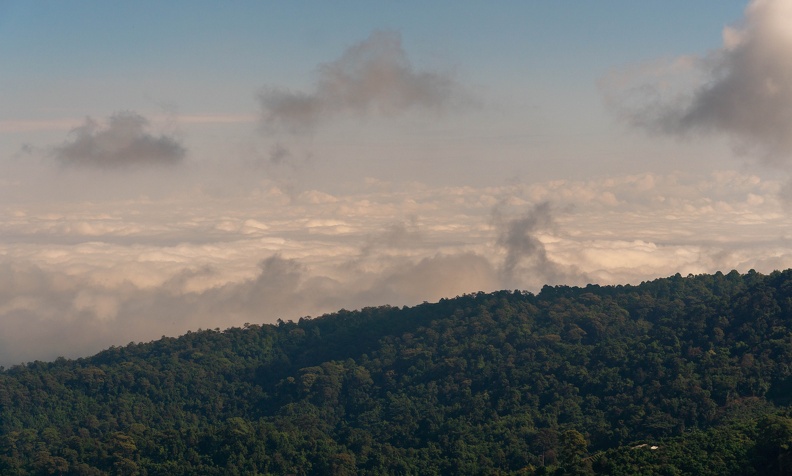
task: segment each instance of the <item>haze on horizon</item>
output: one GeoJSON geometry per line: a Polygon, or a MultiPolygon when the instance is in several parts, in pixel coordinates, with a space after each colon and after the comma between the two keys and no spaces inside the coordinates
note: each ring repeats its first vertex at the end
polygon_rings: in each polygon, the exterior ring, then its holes
{"type": "Polygon", "coordinates": [[[589,5],[566,2],[507,2],[495,7],[479,3],[355,2],[346,4],[241,2],[222,8],[203,2],[0,1],[0,364],[83,356],[110,347],[203,328],[223,328],[383,304],[410,305],[471,292],[504,289],[538,290],[544,285],[627,284],[671,275],[755,270],[766,273],[792,266],[789,175],[792,139],[792,1],[780,0],[705,2],[608,0],[589,5]]]}

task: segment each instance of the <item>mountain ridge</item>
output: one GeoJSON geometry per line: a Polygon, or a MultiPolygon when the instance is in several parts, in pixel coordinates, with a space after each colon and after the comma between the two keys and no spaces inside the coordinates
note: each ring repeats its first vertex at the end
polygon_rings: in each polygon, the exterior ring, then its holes
{"type": "Polygon", "coordinates": [[[789,409],[792,381],[792,269],[763,275],[754,271],[666,277],[637,285],[572,287],[547,285],[537,294],[520,291],[469,294],[411,307],[379,306],[263,325],[190,332],[180,337],[110,348],[91,357],[15,366],[0,373],[0,470],[5,474],[475,474],[487,473],[632,474],[744,474],[771,469],[781,470],[792,454],[783,453],[789,409]],[[693,449],[718,448],[721,463],[699,468],[693,449]],[[765,442],[758,425],[779,428],[776,438],[765,442]],[[664,450],[632,451],[642,441],[664,450]]]}

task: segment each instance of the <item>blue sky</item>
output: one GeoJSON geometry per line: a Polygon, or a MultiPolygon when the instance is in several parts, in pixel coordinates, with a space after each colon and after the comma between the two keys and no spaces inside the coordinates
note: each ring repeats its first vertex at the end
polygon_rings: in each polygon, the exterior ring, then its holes
{"type": "MultiPolygon", "coordinates": [[[[0,85],[5,92],[0,109],[4,121],[39,121],[107,117],[118,111],[134,110],[148,117],[174,111],[184,114],[256,115],[256,95],[264,86],[310,89],[317,66],[337,58],[345,49],[367,38],[375,30],[399,31],[405,51],[415,68],[451,72],[484,106],[474,114],[467,110],[469,125],[485,135],[534,137],[534,141],[577,142],[583,147],[616,142],[623,131],[610,126],[596,83],[612,69],[650,59],[700,53],[719,47],[722,27],[739,18],[744,2],[720,2],[717,8],[706,2],[507,2],[494,7],[476,2],[349,2],[338,5],[315,2],[240,2],[221,8],[210,2],[5,2],[0,13],[0,55],[5,66],[0,85]]],[[[13,138],[6,138],[4,152],[12,153],[13,138]]],[[[584,153],[552,150],[563,157],[584,153]]],[[[203,158],[200,148],[194,148],[193,158],[203,158]]],[[[477,133],[465,128],[466,136],[477,133]]]]}
{"type": "Polygon", "coordinates": [[[5,95],[3,111],[8,120],[24,117],[39,119],[54,114],[108,114],[117,109],[152,109],[160,103],[174,104],[188,112],[250,112],[250,97],[265,84],[307,86],[317,65],[330,60],[377,29],[400,31],[406,51],[417,67],[452,69],[468,82],[493,94],[518,94],[528,99],[541,93],[563,95],[571,88],[591,92],[597,79],[611,68],[649,58],[700,52],[719,47],[721,28],[739,17],[743,2],[720,2],[717,9],[707,2],[504,2],[495,7],[477,2],[346,2],[341,5],[316,2],[235,2],[233,6],[220,8],[213,2],[3,2],[0,12],[0,52],[4,62],[3,89],[14,93],[15,101],[5,95]]]}
{"type": "Polygon", "coordinates": [[[792,9],[785,0],[724,1],[476,2],[58,2],[0,0],[0,359],[0,364],[90,353],[107,346],[177,334],[200,327],[225,327],[379,304],[408,305],[469,292],[517,288],[535,291],[545,284],[634,283],[667,275],[753,269],[764,272],[792,266],[789,169],[792,156],[792,87],[786,79],[792,74],[792,9]]]}

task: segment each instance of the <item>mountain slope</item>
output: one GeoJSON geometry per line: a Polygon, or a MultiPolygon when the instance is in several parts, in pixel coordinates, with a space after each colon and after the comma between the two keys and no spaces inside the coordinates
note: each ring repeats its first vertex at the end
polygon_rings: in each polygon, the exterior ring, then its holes
{"type": "Polygon", "coordinates": [[[409,308],[378,307],[271,325],[188,333],[181,337],[113,348],[89,358],[19,366],[0,372],[0,474],[476,474],[496,472],[643,474],[673,473],[740,474],[784,469],[789,455],[782,450],[792,387],[792,270],[764,275],[753,272],[665,278],[635,286],[546,287],[537,295],[520,292],[478,293],[409,308]],[[779,428],[773,439],[757,433],[757,424],[779,428]],[[701,466],[701,454],[715,451],[720,458],[701,466]],[[639,441],[659,449],[645,451],[639,441]]]}

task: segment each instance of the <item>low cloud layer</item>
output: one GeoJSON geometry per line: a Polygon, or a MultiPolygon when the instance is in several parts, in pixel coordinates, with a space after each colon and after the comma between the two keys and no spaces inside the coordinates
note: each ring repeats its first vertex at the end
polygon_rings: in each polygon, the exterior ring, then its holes
{"type": "Polygon", "coordinates": [[[752,269],[764,272],[792,266],[792,254],[788,247],[792,226],[776,198],[781,183],[726,170],[706,177],[642,174],[581,181],[564,180],[499,187],[430,187],[420,184],[375,184],[335,195],[315,190],[289,194],[273,183],[222,198],[197,189],[156,201],[142,199],[111,202],[3,203],[0,224],[0,366],[37,359],[88,355],[109,346],[181,334],[191,329],[239,326],[246,322],[263,323],[373,305],[411,305],[472,292],[519,288],[537,292],[545,284],[632,283],[667,275],[752,269]]]}
{"type": "Polygon", "coordinates": [[[630,124],[655,132],[683,136],[693,133],[723,133],[732,140],[738,152],[756,156],[770,163],[788,163],[792,157],[792,3],[787,0],[754,0],[746,8],[744,18],[739,24],[723,29],[723,47],[703,57],[684,57],[615,73],[602,82],[608,103],[630,124]]]}
{"type": "Polygon", "coordinates": [[[156,135],[148,132],[149,122],[146,118],[136,113],[128,111],[113,114],[103,126],[88,117],[83,124],[71,131],[70,137],[64,144],[54,149],[53,156],[65,165],[113,169],[140,166],[170,165],[180,162],[187,151],[176,138],[166,135],[156,135]]]}
{"type": "Polygon", "coordinates": [[[269,88],[260,94],[260,101],[263,121],[266,127],[281,131],[300,133],[309,131],[339,115],[346,114],[359,117],[371,114],[391,116],[413,109],[441,112],[447,110],[458,99],[459,87],[447,73],[415,70],[402,47],[400,34],[389,31],[375,31],[365,40],[347,49],[339,59],[319,66],[315,89],[310,92],[293,91],[279,88],[269,88]]]}
{"type": "Polygon", "coordinates": [[[260,262],[258,273],[252,278],[204,289],[190,290],[192,281],[210,279],[217,272],[210,268],[184,270],[156,287],[140,287],[128,282],[113,286],[97,283],[85,276],[70,276],[62,272],[46,271],[30,263],[0,261],[0,319],[0,366],[38,359],[52,359],[60,355],[75,356],[98,351],[109,346],[156,339],[162,335],[179,335],[193,329],[238,326],[246,322],[272,322],[280,318],[286,320],[346,308],[350,309],[392,303],[417,303],[480,289],[497,290],[496,274],[487,259],[469,252],[457,255],[439,255],[422,259],[415,263],[405,260],[402,264],[379,273],[351,274],[343,281],[315,274],[298,261],[274,254],[260,262]]]}

